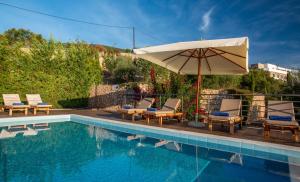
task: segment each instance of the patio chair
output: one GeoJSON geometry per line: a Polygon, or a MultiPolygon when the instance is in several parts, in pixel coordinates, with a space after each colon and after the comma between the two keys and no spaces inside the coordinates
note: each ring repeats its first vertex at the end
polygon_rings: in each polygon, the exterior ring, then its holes
{"type": "Polygon", "coordinates": [[[162,126],[163,120],[163,118],[177,118],[178,120],[182,119],[183,115],[183,113],[181,112],[177,112],[178,109],[182,100],[174,98],[168,98],[161,110],[157,110],[153,108],[151,108],[155,110],[148,110],[143,113],[144,117],[145,116],[148,126],[150,122],[150,117],[154,117],[159,119],[159,125],[162,126]]]}
{"type": "Polygon", "coordinates": [[[124,107],[118,110],[118,112],[122,114],[122,119],[125,119],[125,115],[131,115],[132,117],[132,121],[136,120],[135,119],[135,116],[138,115],[142,114],[143,112],[147,110],[147,108],[152,107],[150,106],[154,103],[155,99],[153,98],[145,98],[141,100],[135,108],[131,107],[133,106],[127,106],[129,107],[124,106],[124,107]]]}
{"type": "Polygon", "coordinates": [[[264,137],[267,139],[271,138],[270,137],[270,132],[271,128],[273,128],[283,130],[289,130],[291,131],[293,135],[293,139],[297,142],[299,142],[299,133],[298,135],[299,129],[299,123],[295,120],[295,116],[294,111],[293,102],[289,101],[268,101],[267,116],[267,117],[264,122],[264,137]]]}
{"type": "Polygon", "coordinates": [[[3,108],[9,110],[9,116],[12,116],[14,110],[15,111],[24,111],[25,116],[26,115],[28,114],[28,110],[29,106],[22,103],[18,94],[2,94],[3,98],[4,104],[3,108]]]}
{"type": "Polygon", "coordinates": [[[36,115],[37,113],[37,111],[45,111],[48,116],[50,112],[50,108],[52,108],[52,105],[50,105],[47,103],[43,102],[40,96],[40,94],[26,94],[27,101],[31,109],[32,107],[33,111],[33,114],[36,115]]]}
{"type": "Polygon", "coordinates": [[[229,128],[230,134],[234,134],[234,127],[237,123],[241,129],[242,125],[242,119],[240,115],[241,105],[241,100],[239,99],[222,99],[220,110],[219,112],[213,112],[209,114],[208,119],[209,130],[212,132],[214,123],[221,123],[222,125],[227,124],[229,125],[229,128]]]}

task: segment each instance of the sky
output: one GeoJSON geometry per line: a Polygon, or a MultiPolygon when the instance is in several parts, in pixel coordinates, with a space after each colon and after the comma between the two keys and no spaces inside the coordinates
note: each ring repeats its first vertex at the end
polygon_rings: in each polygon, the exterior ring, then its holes
{"type": "MultiPolygon", "coordinates": [[[[103,24],[130,27],[135,27],[136,37],[136,47],[141,47],[176,42],[209,39],[229,38],[246,36],[249,37],[249,59],[250,63],[271,63],[287,67],[300,67],[300,0],[182,0],[67,0],[0,0],[0,2],[59,16],[65,17],[103,24]]],[[[132,48],[132,29],[120,28],[112,28],[85,24],[56,19],[50,17],[39,15],[0,5],[0,33],[12,28],[24,28],[40,34],[47,38],[52,37],[63,42],[81,40],[95,44],[102,44],[122,48],[132,48]]]]}

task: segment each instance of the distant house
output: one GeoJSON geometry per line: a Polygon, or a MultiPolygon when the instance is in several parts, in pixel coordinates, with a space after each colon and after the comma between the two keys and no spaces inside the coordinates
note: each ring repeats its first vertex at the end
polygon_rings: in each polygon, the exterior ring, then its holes
{"type": "Polygon", "coordinates": [[[295,72],[296,70],[286,68],[282,67],[273,64],[265,63],[267,64],[258,63],[257,64],[253,64],[252,63],[251,68],[261,69],[266,71],[269,72],[270,76],[275,79],[285,81],[287,80],[287,76],[289,72],[295,72]]]}

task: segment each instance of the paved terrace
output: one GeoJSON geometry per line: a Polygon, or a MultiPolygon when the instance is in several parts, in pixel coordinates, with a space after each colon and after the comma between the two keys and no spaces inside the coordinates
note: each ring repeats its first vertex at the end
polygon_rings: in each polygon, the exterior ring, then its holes
{"type": "MultiPolygon", "coordinates": [[[[254,140],[259,141],[266,141],[263,136],[263,128],[258,126],[248,127],[244,126],[242,130],[236,129],[234,135],[230,135],[228,132],[228,128],[225,127],[223,128],[214,125],[214,132],[210,133],[207,128],[196,128],[188,127],[186,123],[179,123],[174,120],[164,121],[164,122],[162,127],[175,129],[180,130],[190,131],[200,133],[208,133],[212,134],[216,135],[233,137],[234,138],[238,138],[254,140]]],[[[71,109],[69,110],[54,110],[50,112],[50,115],[74,114],[95,117],[100,118],[104,118],[116,120],[124,122],[132,122],[130,116],[126,120],[122,120],[120,114],[114,112],[110,112],[101,110],[79,109],[71,109]]],[[[291,132],[287,131],[283,132],[275,130],[271,130],[271,138],[268,142],[287,145],[300,147],[300,143],[293,142],[292,138],[291,132]]],[[[138,119],[133,123],[146,125],[146,121],[142,119],[138,119]]],[[[151,126],[155,126],[159,127],[158,120],[153,119],[150,123],[151,126]]],[[[8,118],[8,112],[0,112],[0,118],[8,118]]],[[[12,117],[24,117],[23,113],[14,112],[12,117]]],[[[42,112],[40,112],[36,115],[41,116],[46,115],[42,112]]],[[[28,116],[33,116],[32,112],[29,112],[28,116]]]]}

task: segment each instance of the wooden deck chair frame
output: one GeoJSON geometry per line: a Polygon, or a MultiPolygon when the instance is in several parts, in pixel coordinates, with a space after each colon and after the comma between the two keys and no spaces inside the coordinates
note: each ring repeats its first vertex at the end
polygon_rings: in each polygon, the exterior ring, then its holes
{"type": "Polygon", "coordinates": [[[234,128],[236,124],[238,124],[240,129],[242,128],[242,119],[240,115],[242,104],[242,103],[241,99],[222,99],[220,110],[220,112],[228,112],[229,114],[229,116],[217,116],[209,115],[208,118],[208,127],[211,133],[213,130],[213,124],[215,123],[228,124],[229,126],[229,132],[230,134],[234,134],[234,128]]]}
{"type": "Polygon", "coordinates": [[[50,110],[52,107],[52,105],[38,105],[38,103],[42,103],[43,102],[41,98],[40,94],[26,94],[26,98],[28,103],[31,109],[32,107],[33,111],[33,114],[36,115],[37,113],[37,111],[45,111],[48,116],[50,112],[50,110]]]}
{"type": "Polygon", "coordinates": [[[122,115],[122,119],[124,120],[126,115],[132,116],[131,117],[132,122],[136,121],[135,120],[135,116],[140,115],[147,110],[148,107],[152,107],[150,106],[154,103],[155,99],[153,98],[145,98],[141,100],[135,108],[129,109],[119,109],[118,112],[122,115]]]}
{"type": "Polygon", "coordinates": [[[28,110],[29,106],[27,105],[12,105],[15,103],[21,103],[21,102],[20,98],[18,94],[2,94],[4,103],[3,109],[8,109],[9,111],[9,116],[12,116],[13,115],[13,111],[24,111],[25,116],[26,115],[28,114],[28,110]]]}
{"type": "Polygon", "coordinates": [[[289,101],[268,101],[268,108],[267,117],[264,121],[264,138],[268,140],[269,138],[270,140],[270,135],[271,129],[278,129],[282,131],[287,130],[292,132],[292,137],[295,142],[299,142],[299,123],[295,120],[295,116],[293,102],[289,101]],[[269,116],[272,116],[270,115],[285,116],[290,116],[292,117],[292,121],[279,121],[269,120],[269,116]]]}
{"type": "Polygon", "coordinates": [[[146,119],[148,126],[150,123],[150,119],[151,117],[158,118],[159,125],[162,126],[163,122],[163,119],[168,118],[174,118],[178,120],[179,121],[183,119],[183,115],[185,115],[181,112],[177,112],[178,109],[181,103],[181,100],[179,99],[173,98],[169,98],[165,103],[161,110],[155,111],[147,111],[143,113],[143,115],[146,119]]]}

